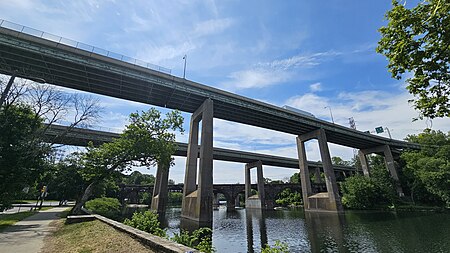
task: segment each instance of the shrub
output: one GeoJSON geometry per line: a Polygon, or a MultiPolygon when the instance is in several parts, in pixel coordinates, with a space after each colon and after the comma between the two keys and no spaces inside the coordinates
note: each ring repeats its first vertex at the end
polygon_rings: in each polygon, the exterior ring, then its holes
{"type": "Polygon", "coordinates": [[[212,230],[209,228],[204,227],[194,231],[190,235],[187,231],[183,231],[179,234],[175,233],[171,240],[178,243],[182,244],[186,246],[200,250],[201,252],[210,253],[215,252],[215,250],[213,246],[212,245],[212,230]]]}
{"type": "Polygon", "coordinates": [[[125,224],[146,232],[162,237],[167,237],[165,228],[164,230],[160,228],[160,223],[158,219],[158,215],[154,212],[150,211],[147,211],[143,212],[135,212],[132,217],[131,219],[125,219],[123,223],[125,224]]]}
{"type": "Polygon", "coordinates": [[[114,198],[109,198],[104,197],[100,198],[97,198],[86,202],[85,207],[92,212],[113,219],[119,219],[121,212],[121,205],[118,199],[114,198]]]}
{"type": "Polygon", "coordinates": [[[379,182],[381,180],[358,175],[347,178],[341,185],[343,195],[342,199],[342,203],[345,207],[355,209],[363,209],[372,208],[378,204],[388,204],[392,203],[390,191],[386,190],[387,185],[383,184],[379,182]]]}
{"type": "Polygon", "coordinates": [[[277,205],[284,206],[298,206],[302,204],[302,200],[301,195],[300,193],[295,191],[293,192],[288,188],[286,189],[285,189],[278,195],[278,199],[275,201],[277,205]]]}
{"type": "Polygon", "coordinates": [[[278,241],[277,239],[274,246],[271,246],[267,244],[266,245],[262,250],[261,253],[289,253],[288,245],[286,243],[278,241]]]}

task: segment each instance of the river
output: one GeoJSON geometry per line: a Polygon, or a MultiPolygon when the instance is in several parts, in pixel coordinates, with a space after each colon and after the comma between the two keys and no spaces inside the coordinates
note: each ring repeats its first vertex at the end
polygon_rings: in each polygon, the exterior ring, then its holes
{"type": "MultiPolygon", "coordinates": [[[[227,212],[226,208],[222,207],[214,211],[213,230],[213,245],[219,253],[238,252],[261,252],[261,245],[268,243],[273,246],[275,241],[279,240],[288,244],[290,252],[432,252],[450,252],[450,213],[418,212],[387,212],[347,211],[341,215],[325,213],[306,213],[301,209],[296,209],[269,211],[239,209],[232,212],[227,212]]],[[[179,231],[181,208],[169,208],[166,215],[169,235],[179,231]]]]}

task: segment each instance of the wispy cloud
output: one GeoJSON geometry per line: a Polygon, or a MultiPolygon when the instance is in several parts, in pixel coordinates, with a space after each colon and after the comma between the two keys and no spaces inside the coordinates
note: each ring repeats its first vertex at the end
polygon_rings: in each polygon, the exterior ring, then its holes
{"type": "Polygon", "coordinates": [[[322,52],[305,55],[298,55],[283,59],[276,60],[268,62],[261,62],[256,64],[252,67],[244,70],[232,72],[228,77],[229,79],[221,84],[225,89],[232,90],[236,90],[254,88],[262,88],[283,83],[292,80],[298,76],[297,71],[314,68],[322,63],[342,54],[336,51],[328,51],[326,52],[322,52]]]}
{"type": "Polygon", "coordinates": [[[316,83],[310,84],[309,88],[311,89],[309,90],[313,92],[322,91],[322,86],[320,82],[316,83]]]}
{"type": "Polygon", "coordinates": [[[197,23],[194,28],[192,32],[194,36],[205,36],[213,34],[221,33],[222,32],[233,25],[234,21],[232,18],[224,18],[222,19],[212,19],[197,23]]]}

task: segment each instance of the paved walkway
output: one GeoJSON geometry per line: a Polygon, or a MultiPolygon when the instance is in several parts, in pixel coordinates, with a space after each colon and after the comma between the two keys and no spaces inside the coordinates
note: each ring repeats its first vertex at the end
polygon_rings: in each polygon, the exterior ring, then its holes
{"type": "Polygon", "coordinates": [[[19,222],[5,229],[0,232],[0,253],[39,253],[43,245],[44,236],[50,233],[51,229],[48,225],[53,221],[59,219],[60,213],[69,207],[57,207],[48,210],[42,211],[19,222]]]}

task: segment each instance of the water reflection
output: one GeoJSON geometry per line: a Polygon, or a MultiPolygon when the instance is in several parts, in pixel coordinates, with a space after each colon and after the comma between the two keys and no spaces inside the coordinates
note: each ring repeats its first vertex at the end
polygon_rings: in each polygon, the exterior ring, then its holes
{"type": "Polygon", "coordinates": [[[263,248],[268,242],[267,236],[266,217],[264,214],[265,210],[257,209],[247,209],[245,210],[246,216],[246,220],[247,242],[247,251],[251,253],[255,252],[253,247],[254,239],[253,240],[254,233],[253,229],[254,227],[254,223],[258,223],[259,232],[260,240],[260,247],[263,248]]]}
{"type": "MultiPolygon", "coordinates": [[[[295,209],[275,211],[268,211],[239,209],[228,213],[225,208],[214,211],[213,230],[213,244],[219,253],[224,252],[260,252],[264,244],[274,245],[275,241],[279,240],[288,244],[290,252],[412,252],[450,252],[450,234],[447,230],[450,226],[450,213],[446,212],[442,213],[404,212],[391,213],[385,212],[362,212],[348,211],[344,214],[340,215],[329,213],[319,213],[305,212],[301,209],[295,209]]],[[[181,208],[169,208],[166,213],[168,232],[172,236],[174,232],[179,233],[181,208]]]]}
{"type": "Polygon", "coordinates": [[[343,230],[344,228],[345,216],[342,214],[319,212],[305,212],[305,216],[306,226],[308,232],[308,236],[310,243],[310,248],[312,252],[332,252],[337,250],[339,252],[343,252],[345,248],[344,245],[343,230]]]}

